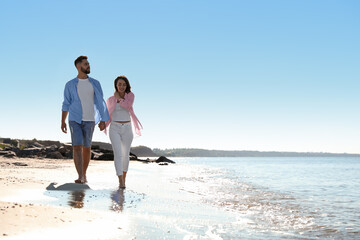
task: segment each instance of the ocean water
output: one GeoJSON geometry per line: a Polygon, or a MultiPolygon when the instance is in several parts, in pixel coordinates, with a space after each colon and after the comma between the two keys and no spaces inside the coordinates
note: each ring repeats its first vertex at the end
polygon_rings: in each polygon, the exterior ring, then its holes
{"type": "Polygon", "coordinates": [[[174,158],[176,164],[165,166],[154,164],[143,164],[131,162],[128,177],[128,189],[118,190],[113,176],[114,168],[112,162],[105,162],[90,166],[91,172],[90,190],[82,191],[45,191],[48,201],[43,203],[80,208],[94,209],[119,214],[127,218],[127,227],[123,229],[131,239],[360,239],[360,158],[324,158],[320,157],[312,158],[267,158],[174,158]]]}
{"type": "Polygon", "coordinates": [[[240,225],[230,224],[228,229],[215,234],[224,239],[279,239],[360,239],[360,158],[305,158],[270,158],[187,158],[177,159],[178,163],[193,165],[201,169],[197,177],[182,179],[192,184],[183,190],[199,193],[203,195],[202,201],[227,210],[236,215],[240,225]]]}

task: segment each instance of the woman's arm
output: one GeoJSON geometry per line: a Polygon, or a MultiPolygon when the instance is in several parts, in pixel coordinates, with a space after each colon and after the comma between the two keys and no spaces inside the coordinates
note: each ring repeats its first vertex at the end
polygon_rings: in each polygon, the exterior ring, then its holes
{"type": "Polygon", "coordinates": [[[120,106],[130,111],[131,107],[132,108],[134,101],[135,96],[134,95],[132,92],[128,92],[130,93],[125,93],[124,99],[119,101],[120,106]]]}
{"type": "Polygon", "coordinates": [[[105,122],[105,134],[107,133],[107,129],[106,128],[110,125],[112,117],[112,114],[114,109],[116,105],[116,100],[114,96],[107,98],[106,104],[109,114],[110,118],[109,120],[105,122]]]}

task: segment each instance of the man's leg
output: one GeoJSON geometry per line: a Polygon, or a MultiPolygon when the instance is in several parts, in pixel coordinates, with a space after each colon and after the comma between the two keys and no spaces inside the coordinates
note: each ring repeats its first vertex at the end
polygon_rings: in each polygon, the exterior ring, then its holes
{"type": "Polygon", "coordinates": [[[73,148],[73,157],[75,166],[78,174],[78,179],[74,181],[77,183],[81,183],[81,179],[83,175],[83,152],[82,154],[83,148],[83,133],[82,129],[81,124],[78,123],[74,121],[69,121],[69,125],[71,133],[71,136],[73,148]]]}
{"type": "Polygon", "coordinates": [[[73,146],[73,156],[74,162],[78,175],[78,179],[74,181],[77,183],[81,183],[82,178],[83,174],[83,152],[82,154],[83,146],[81,145],[75,145],[77,146],[73,146]]]}
{"type": "Polygon", "coordinates": [[[91,156],[91,145],[93,133],[95,125],[95,123],[90,121],[83,121],[82,123],[83,133],[83,137],[84,145],[82,150],[83,166],[83,174],[82,179],[83,183],[87,182],[86,171],[87,173],[87,168],[88,168],[91,156]]]}
{"type": "Polygon", "coordinates": [[[87,182],[86,174],[88,166],[89,166],[89,164],[91,156],[91,147],[83,147],[82,149],[83,165],[83,169],[84,181],[87,182]]]}

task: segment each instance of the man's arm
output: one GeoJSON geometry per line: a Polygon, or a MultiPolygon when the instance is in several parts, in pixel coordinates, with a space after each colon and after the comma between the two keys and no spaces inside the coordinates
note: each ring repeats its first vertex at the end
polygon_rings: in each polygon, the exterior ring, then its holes
{"type": "MultiPolygon", "coordinates": [[[[107,106],[104,100],[103,99],[103,93],[102,88],[100,82],[96,80],[98,92],[100,94],[101,98],[98,98],[102,100],[102,102],[99,102],[99,106],[98,106],[101,119],[101,121],[104,122],[104,124],[102,123],[100,124],[105,126],[105,122],[110,120],[110,117],[108,111],[107,106]]],[[[100,127],[99,125],[99,127],[101,131],[106,127],[100,127]]]]}
{"type": "Polygon", "coordinates": [[[68,114],[68,111],[62,111],[62,115],[61,126],[61,130],[65,133],[67,133],[67,126],[65,122],[68,114]]]}

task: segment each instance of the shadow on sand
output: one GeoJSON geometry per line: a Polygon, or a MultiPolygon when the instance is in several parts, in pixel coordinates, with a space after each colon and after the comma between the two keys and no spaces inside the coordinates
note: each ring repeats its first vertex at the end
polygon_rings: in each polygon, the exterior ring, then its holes
{"type": "Polygon", "coordinates": [[[52,182],[54,183],[50,183],[48,187],[46,187],[46,190],[51,190],[68,191],[77,191],[90,189],[90,187],[86,184],[70,183],[66,183],[62,185],[56,187],[54,186],[58,184],[56,183],[52,182]]]}

